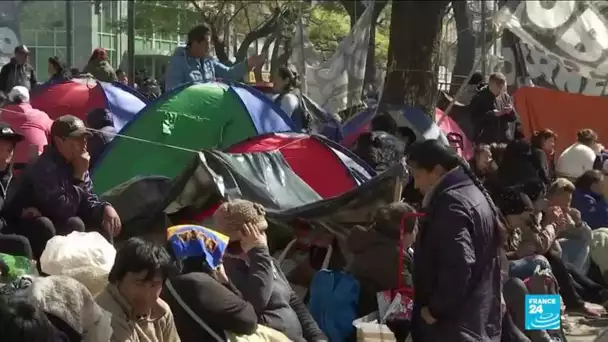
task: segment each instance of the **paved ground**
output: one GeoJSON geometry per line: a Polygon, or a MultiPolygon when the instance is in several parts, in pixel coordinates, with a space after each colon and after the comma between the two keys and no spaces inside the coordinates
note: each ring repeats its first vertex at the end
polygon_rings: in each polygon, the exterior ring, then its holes
{"type": "MultiPolygon", "coordinates": [[[[566,315],[564,322],[564,328],[566,331],[568,342],[593,342],[600,332],[608,328],[608,318],[604,317],[599,319],[590,319],[580,316],[570,315],[566,315]]],[[[600,308],[602,307],[591,304],[591,305],[600,308]]],[[[608,342],[608,338],[606,341],[602,340],[602,342],[608,342]]]]}

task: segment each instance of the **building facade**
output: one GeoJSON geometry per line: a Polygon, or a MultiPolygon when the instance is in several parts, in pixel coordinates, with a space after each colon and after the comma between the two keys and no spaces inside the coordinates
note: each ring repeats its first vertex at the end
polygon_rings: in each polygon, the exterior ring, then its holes
{"type": "MultiPolygon", "coordinates": [[[[82,70],[86,64],[94,48],[102,47],[108,51],[110,62],[115,68],[126,68],[127,50],[127,36],[120,26],[127,14],[127,0],[111,1],[105,0],[96,4],[92,1],[75,1],[71,3],[73,14],[73,43],[72,50],[73,62],[71,66],[82,70]]],[[[38,79],[42,81],[48,78],[48,57],[59,56],[64,60],[68,59],[66,25],[67,4],[65,0],[24,1],[20,9],[17,32],[19,43],[24,44],[31,50],[31,63],[35,67],[38,79]]],[[[163,74],[168,59],[179,42],[179,36],[169,37],[153,34],[152,37],[135,37],[135,43],[136,69],[144,69],[151,75],[159,77],[163,74]]],[[[10,51],[1,51],[4,55],[10,51]]]]}

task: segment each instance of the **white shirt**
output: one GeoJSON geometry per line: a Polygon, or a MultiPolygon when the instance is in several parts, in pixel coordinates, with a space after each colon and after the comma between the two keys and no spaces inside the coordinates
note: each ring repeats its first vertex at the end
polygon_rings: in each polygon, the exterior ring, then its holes
{"type": "MultiPolygon", "coordinates": [[[[282,98],[280,102],[280,106],[283,111],[291,118],[291,117],[293,113],[299,106],[299,100],[297,96],[293,94],[289,93],[286,93],[282,98]]],[[[277,100],[275,99],[280,95],[276,95],[273,100],[277,100]]]]}
{"type": "Polygon", "coordinates": [[[556,172],[559,177],[578,178],[587,171],[592,170],[596,158],[596,154],[593,149],[581,143],[577,142],[566,149],[559,157],[556,164],[556,172]]]}

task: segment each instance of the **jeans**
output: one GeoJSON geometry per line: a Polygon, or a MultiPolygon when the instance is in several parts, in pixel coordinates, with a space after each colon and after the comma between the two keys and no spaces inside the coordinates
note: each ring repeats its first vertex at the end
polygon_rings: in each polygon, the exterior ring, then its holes
{"type": "Polygon", "coordinates": [[[503,287],[503,295],[507,308],[507,314],[509,314],[515,327],[511,327],[511,335],[521,340],[521,335],[517,333],[516,327],[520,331],[524,333],[526,337],[533,341],[551,341],[550,337],[545,330],[525,330],[525,315],[526,309],[525,296],[529,294],[527,287],[522,280],[515,278],[510,278],[505,283],[503,287]]]}
{"type": "Polygon", "coordinates": [[[528,256],[520,259],[514,260],[509,261],[509,276],[514,278],[525,279],[533,275],[537,267],[540,266],[541,270],[550,269],[550,265],[547,259],[541,255],[536,255],[532,256],[528,256]]]}
{"type": "Polygon", "coordinates": [[[586,274],[589,268],[589,243],[579,239],[560,239],[559,243],[562,249],[562,258],[566,264],[568,264],[572,266],[583,274],[586,274]]]}

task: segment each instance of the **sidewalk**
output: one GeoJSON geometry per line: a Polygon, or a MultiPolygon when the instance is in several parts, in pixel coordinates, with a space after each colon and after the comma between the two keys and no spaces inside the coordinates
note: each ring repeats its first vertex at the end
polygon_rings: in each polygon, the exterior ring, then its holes
{"type": "MultiPolygon", "coordinates": [[[[603,330],[608,329],[608,318],[591,319],[575,315],[565,315],[564,320],[564,328],[566,332],[568,342],[593,342],[596,338],[603,330]]],[[[601,306],[591,304],[591,306],[601,308],[601,306]]],[[[608,342],[608,335],[605,340],[600,342],[608,342]]]]}

